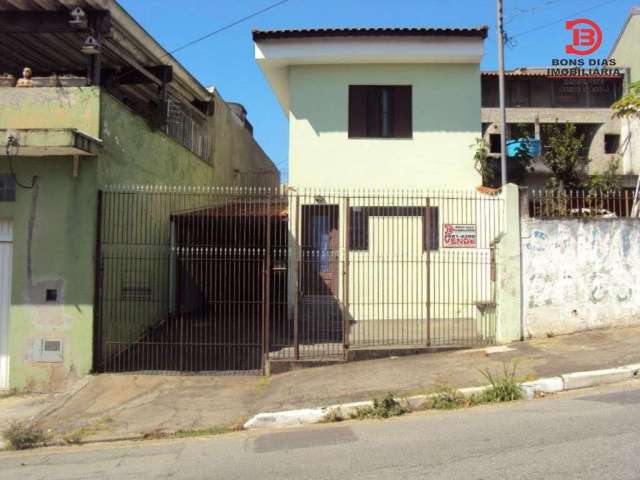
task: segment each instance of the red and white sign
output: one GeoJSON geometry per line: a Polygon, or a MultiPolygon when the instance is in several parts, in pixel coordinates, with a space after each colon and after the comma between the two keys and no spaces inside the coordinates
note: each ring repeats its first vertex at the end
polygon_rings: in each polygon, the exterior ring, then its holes
{"type": "Polygon", "coordinates": [[[598,50],[602,43],[603,37],[602,31],[600,27],[595,21],[583,18],[566,21],[565,28],[572,31],[572,43],[565,46],[566,53],[576,55],[589,55],[598,50]]]}
{"type": "Polygon", "coordinates": [[[443,224],[443,247],[448,248],[476,248],[477,244],[477,232],[476,225],[472,224],[443,224]]]}

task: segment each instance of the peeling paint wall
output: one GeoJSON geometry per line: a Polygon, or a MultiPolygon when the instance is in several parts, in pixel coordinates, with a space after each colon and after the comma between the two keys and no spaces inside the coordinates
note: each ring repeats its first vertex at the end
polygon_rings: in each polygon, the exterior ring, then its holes
{"type": "MultiPolygon", "coordinates": [[[[100,88],[93,86],[87,87],[48,87],[26,88],[0,88],[0,129],[10,128],[31,129],[45,129],[76,128],[93,137],[99,137],[100,121],[99,113],[100,105],[100,88]]],[[[6,139],[0,139],[3,144],[6,139]]]]}
{"type": "Polygon", "coordinates": [[[535,337],[569,333],[598,328],[640,325],[640,221],[632,219],[576,219],[556,220],[522,219],[522,256],[523,266],[524,322],[527,335],[535,337]]]}
{"type": "MultiPolygon", "coordinates": [[[[227,104],[216,105],[216,116],[210,127],[218,130],[214,149],[214,165],[207,163],[161,131],[151,129],[147,122],[114,97],[96,87],[20,88],[0,88],[0,128],[77,128],[103,140],[96,157],[83,157],[80,162],[79,177],[73,177],[73,159],[68,156],[30,157],[20,156],[13,159],[13,167],[20,182],[29,184],[37,176],[37,183],[32,190],[17,188],[16,202],[0,202],[0,218],[13,220],[14,240],[12,290],[9,331],[10,387],[20,390],[52,391],[65,389],[72,381],[88,373],[92,367],[97,193],[99,188],[108,185],[160,184],[165,185],[210,185],[232,182],[235,165],[240,171],[267,170],[270,175],[258,176],[257,184],[277,184],[277,171],[242,124],[233,124],[227,104]],[[43,340],[62,342],[62,354],[53,356],[43,350],[43,340]],[[55,300],[47,299],[47,290],[56,292],[55,300]]],[[[167,280],[167,275],[157,271],[150,286],[160,288],[167,280]]],[[[0,155],[0,173],[9,173],[8,160],[0,155]]],[[[150,313],[147,308],[146,316],[140,315],[140,331],[150,313]]],[[[146,254],[154,254],[149,248],[145,248],[146,254]]]]}

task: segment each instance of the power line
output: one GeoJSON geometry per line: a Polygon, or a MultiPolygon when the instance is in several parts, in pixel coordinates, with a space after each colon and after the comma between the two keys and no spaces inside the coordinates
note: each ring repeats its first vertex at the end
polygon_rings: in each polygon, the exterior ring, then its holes
{"type": "Polygon", "coordinates": [[[559,19],[551,21],[533,28],[523,31],[511,36],[511,39],[515,38],[546,28],[555,24],[563,22],[568,19],[572,18],[577,15],[582,14],[612,3],[619,1],[620,0],[609,0],[604,2],[603,2],[586,9],[573,13],[559,19]]]}
{"type": "Polygon", "coordinates": [[[259,15],[277,7],[289,1],[290,0],[281,0],[262,9],[256,11],[248,15],[223,26],[213,31],[195,39],[167,53],[165,56],[171,55],[177,52],[185,49],[193,45],[211,37],[259,15]]]}
{"type": "Polygon", "coordinates": [[[546,0],[545,2],[526,8],[521,8],[515,7],[515,12],[508,17],[505,22],[505,25],[510,23],[514,20],[519,17],[545,9],[552,5],[559,3],[562,0],[546,0]]]}

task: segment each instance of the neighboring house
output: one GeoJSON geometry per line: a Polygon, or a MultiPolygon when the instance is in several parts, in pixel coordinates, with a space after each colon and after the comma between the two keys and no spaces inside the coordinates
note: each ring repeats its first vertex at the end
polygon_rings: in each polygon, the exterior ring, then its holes
{"type": "Polygon", "coordinates": [[[263,70],[289,122],[289,183],[297,187],[427,188],[431,187],[474,188],[481,182],[473,164],[473,152],[470,147],[480,135],[480,63],[488,27],[475,28],[360,28],[259,31],[253,33],[257,62],[263,70]]]}
{"type": "MultiPolygon", "coordinates": [[[[243,107],[226,103],[216,91],[206,89],[113,0],[66,0],[41,2],[27,0],[0,4],[0,71],[9,73],[0,78],[0,139],[3,145],[0,155],[0,388],[56,389],[91,370],[95,297],[98,191],[107,185],[255,185],[273,187],[279,185],[279,172],[255,141],[243,107]],[[27,87],[13,87],[26,65],[33,70],[33,78],[19,82],[27,87]],[[71,12],[78,5],[84,12],[71,12]]],[[[136,296],[137,291],[118,278],[123,284],[119,291],[136,296]]],[[[140,205],[140,215],[154,215],[151,204],[140,205]]],[[[137,265],[130,265],[132,273],[147,275],[137,265]]],[[[139,223],[131,223],[128,228],[134,230],[139,223]]]]}
{"type": "MultiPolygon", "coordinates": [[[[577,134],[582,135],[585,142],[584,152],[592,161],[590,167],[592,172],[603,171],[621,152],[620,120],[612,118],[611,104],[620,98],[624,90],[624,77],[619,75],[597,78],[560,78],[549,74],[547,68],[520,68],[505,73],[505,80],[507,127],[507,139],[520,136],[524,133],[531,137],[542,140],[543,146],[546,142],[544,126],[556,123],[574,123],[577,127],[577,134]]],[[[491,156],[500,157],[500,120],[497,72],[482,72],[482,120],[483,138],[487,141],[491,156]]],[[[534,172],[526,177],[525,183],[530,187],[543,188],[550,171],[540,162],[534,162],[534,172]]],[[[620,166],[620,174],[636,173],[624,169],[620,166]]],[[[627,184],[633,180],[625,178],[627,184]]]]}
{"type": "MultiPolygon", "coordinates": [[[[627,68],[628,73],[628,83],[640,82],[640,5],[632,8],[622,29],[609,55],[610,59],[615,59],[616,65],[627,68]]],[[[622,165],[625,173],[640,174],[640,119],[622,119],[621,124],[621,140],[623,152],[623,158],[622,165]]]]}

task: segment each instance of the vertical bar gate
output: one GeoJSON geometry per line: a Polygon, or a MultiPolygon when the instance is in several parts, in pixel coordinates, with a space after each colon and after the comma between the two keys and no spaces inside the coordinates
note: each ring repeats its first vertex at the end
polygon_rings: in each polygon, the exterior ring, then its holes
{"type": "Polygon", "coordinates": [[[495,341],[496,304],[495,291],[495,249],[502,231],[502,197],[474,192],[323,191],[318,190],[182,187],[142,187],[105,190],[99,194],[96,254],[96,314],[94,340],[94,365],[97,372],[158,371],[237,373],[263,373],[266,361],[318,359],[345,359],[349,350],[397,347],[464,346],[489,344],[495,341]]]}

